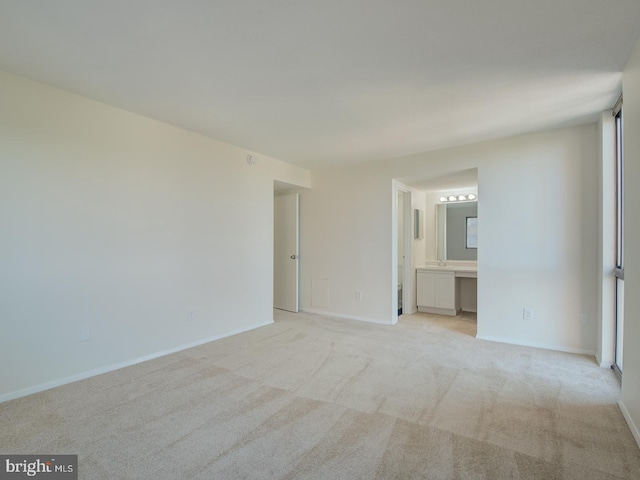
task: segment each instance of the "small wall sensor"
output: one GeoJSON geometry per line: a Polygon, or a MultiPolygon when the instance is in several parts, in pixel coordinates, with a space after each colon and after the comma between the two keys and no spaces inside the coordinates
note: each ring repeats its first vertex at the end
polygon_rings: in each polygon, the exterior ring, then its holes
{"type": "Polygon", "coordinates": [[[256,163],[256,159],[253,155],[249,154],[248,154],[246,158],[248,164],[251,165],[255,165],[256,163]]]}

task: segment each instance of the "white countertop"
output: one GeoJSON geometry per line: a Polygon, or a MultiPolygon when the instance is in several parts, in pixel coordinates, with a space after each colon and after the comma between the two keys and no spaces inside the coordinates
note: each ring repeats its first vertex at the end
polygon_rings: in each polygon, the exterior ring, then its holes
{"type": "Polygon", "coordinates": [[[429,265],[427,266],[417,267],[418,270],[430,270],[451,271],[477,271],[477,266],[452,266],[454,265],[436,266],[429,265]]]}
{"type": "Polygon", "coordinates": [[[443,272],[452,272],[456,274],[465,272],[472,273],[477,273],[477,265],[461,264],[458,265],[454,264],[452,265],[425,265],[417,268],[418,271],[443,272]]]}

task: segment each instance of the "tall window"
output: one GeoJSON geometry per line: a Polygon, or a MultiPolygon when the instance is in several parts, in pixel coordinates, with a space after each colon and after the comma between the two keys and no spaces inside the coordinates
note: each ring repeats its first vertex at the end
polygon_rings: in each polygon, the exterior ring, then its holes
{"type": "Polygon", "coordinates": [[[616,308],[615,323],[615,363],[613,367],[616,372],[621,376],[623,365],[623,343],[624,321],[624,209],[624,179],[623,124],[622,96],[618,101],[613,112],[615,118],[616,140],[616,259],[616,263],[615,274],[616,278],[615,301],[616,308]]]}

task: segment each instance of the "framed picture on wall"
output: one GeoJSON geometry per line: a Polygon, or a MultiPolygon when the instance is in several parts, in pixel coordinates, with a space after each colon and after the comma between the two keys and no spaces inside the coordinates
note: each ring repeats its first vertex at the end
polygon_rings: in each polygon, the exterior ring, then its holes
{"type": "Polygon", "coordinates": [[[477,249],[478,247],[477,221],[477,216],[475,217],[466,217],[466,233],[465,237],[466,239],[465,248],[470,249],[477,249]]]}

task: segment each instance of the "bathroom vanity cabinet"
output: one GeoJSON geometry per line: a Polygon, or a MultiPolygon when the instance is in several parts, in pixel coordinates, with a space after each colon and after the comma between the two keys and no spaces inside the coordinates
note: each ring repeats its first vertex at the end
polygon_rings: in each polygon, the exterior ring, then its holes
{"type": "Polygon", "coordinates": [[[439,272],[435,271],[419,270],[417,273],[417,296],[418,310],[434,313],[441,313],[455,316],[457,311],[456,298],[460,295],[456,295],[456,288],[454,271],[445,271],[439,272]]]}
{"type": "MultiPolygon", "coordinates": [[[[474,283],[477,276],[477,267],[446,267],[434,266],[434,267],[417,268],[417,302],[418,310],[423,312],[455,316],[461,309],[461,304],[470,302],[463,302],[462,296],[463,286],[462,282],[466,279],[473,279],[474,283]]],[[[474,305],[476,300],[474,290],[472,300],[474,305]]],[[[466,310],[476,311],[473,306],[466,310]]],[[[465,292],[469,292],[469,288],[464,288],[465,292]]]]}

